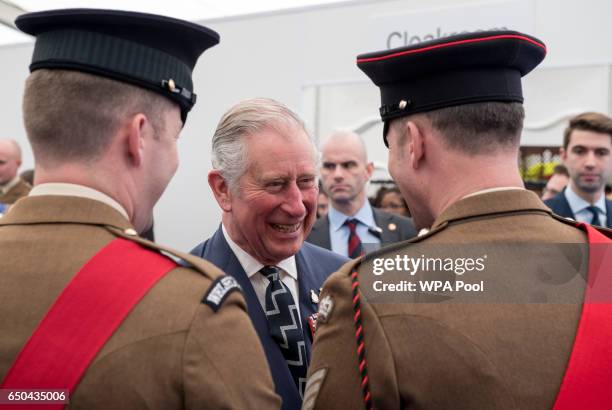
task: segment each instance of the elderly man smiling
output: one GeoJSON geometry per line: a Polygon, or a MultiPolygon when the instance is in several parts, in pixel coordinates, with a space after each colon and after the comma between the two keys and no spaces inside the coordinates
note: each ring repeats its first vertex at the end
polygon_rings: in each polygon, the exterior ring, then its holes
{"type": "Polygon", "coordinates": [[[313,320],[317,307],[319,290],[327,276],[339,268],[347,260],[331,252],[304,242],[315,220],[318,190],[317,183],[317,154],[315,146],[297,115],[278,102],[268,99],[244,100],[233,107],[222,117],[212,141],[213,170],[208,173],[208,182],[222,211],[222,224],[212,237],[195,248],[192,253],[212,262],[237,279],[244,291],[250,316],[265,350],[277,391],[283,397],[283,409],[300,408],[310,354],[313,320]]]}

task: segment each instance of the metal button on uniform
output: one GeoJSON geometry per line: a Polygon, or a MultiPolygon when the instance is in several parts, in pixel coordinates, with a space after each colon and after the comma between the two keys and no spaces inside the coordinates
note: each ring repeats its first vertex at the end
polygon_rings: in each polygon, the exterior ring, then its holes
{"type": "Polygon", "coordinates": [[[425,228],[422,228],[418,233],[418,237],[422,236],[428,233],[429,233],[429,229],[425,228]]]}

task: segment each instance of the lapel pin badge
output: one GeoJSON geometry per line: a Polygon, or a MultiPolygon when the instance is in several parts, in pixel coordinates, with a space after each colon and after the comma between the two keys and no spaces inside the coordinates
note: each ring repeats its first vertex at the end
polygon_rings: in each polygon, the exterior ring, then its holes
{"type": "Polygon", "coordinates": [[[312,303],[317,304],[319,303],[319,297],[318,293],[311,289],[310,292],[311,299],[312,303]]]}
{"type": "Polygon", "coordinates": [[[332,312],[334,304],[332,298],[328,295],[327,295],[321,299],[317,316],[317,323],[328,323],[329,317],[332,312]]]}
{"type": "Polygon", "coordinates": [[[394,223],[389,223],[388,225],[388,229],[391,231],[395,231],[397,229],[397,225],[394,223]]]}

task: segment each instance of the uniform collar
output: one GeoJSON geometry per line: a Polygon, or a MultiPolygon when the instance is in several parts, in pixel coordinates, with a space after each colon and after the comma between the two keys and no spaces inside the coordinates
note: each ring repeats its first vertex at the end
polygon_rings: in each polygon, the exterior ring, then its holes
{"type": "Polygon", "coordinates": [[[126,211],[118,202],[109,196],[95,189],[81,185],[66,183],[44,183],[36,186],[30,191],[29,196],[51,195],[79,197],[92,199],[106,204],[117,210],[125,219],[129,219],[126,211]]]}
{"type": "Polygon", "coordinates": [[[5,194],[20,182],[20,178],[17,174],[12,180],[5,184],[0,186],[0,192],[1,194],[5,194]]]}
{"type": "Polygon", "coordinates": [[[372,209],[370,205],[368,200],[366,199],[362,207],[358,211],[355,215],[351,216],[345,214],[337,210],[331,205],[330,205],[328,214],[331,228],[335,231],[341,229],[347,219],[356,219],[360,222],[366,226],[376,226],[373,215],[372,209]]]}
{"type": "Polygon", "coordinates": [[[0,225],[66,223],[111,226],[122,230],[133,229],[131,223],[114,208],[102,202],[88,198],[75,196],[53,195],[37,195],[24,197],[11,206],[10,212],[6,213],[0,220],[0,225]]]}
{"type": "MultiPolygon", "coordinates": [[[[250,278],[258,272],[265,266],[249,254],[233,241],[227,231],[224,225],[222,223],[222,232],[229,246],[234,253],[246,274],[250,278]]],[[[297,280],[297,270],[295,258],[295,255],[292,256],[279,262],[276,266],[283,270],[294,279],[297,280]]]]}
{"type": "Polygon", "coordinates": [[[451,221],[468,218],[494,214],[505,213],[520,211],[539,211],[551,214],[550,210],[539,198],[535,193],[524,189],[495,189],[482,191],[467,196],[451,205],[439,215],[432,226],[432,229],[451,221]]]}

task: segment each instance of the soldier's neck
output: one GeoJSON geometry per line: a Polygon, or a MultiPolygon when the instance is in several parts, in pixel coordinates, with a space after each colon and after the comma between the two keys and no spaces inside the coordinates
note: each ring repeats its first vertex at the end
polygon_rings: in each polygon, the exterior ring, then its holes
{"type": "Polygon", "coordinates": [[[524,188],[524,184],[517,167],[515,157],[499,157],[494,160],[490,159],[479,161],[475,161],[467,167],[465,167],[463,172],[454,173],[454,175],[450,173],[441,177],[438,184],[431,185],[438,188],[431,191],[431,200],[430,204],[432,223],[449,207],[456,202],[471,194],[481,191],[490,189],[515,187],[516,188],[524,188]]]}

